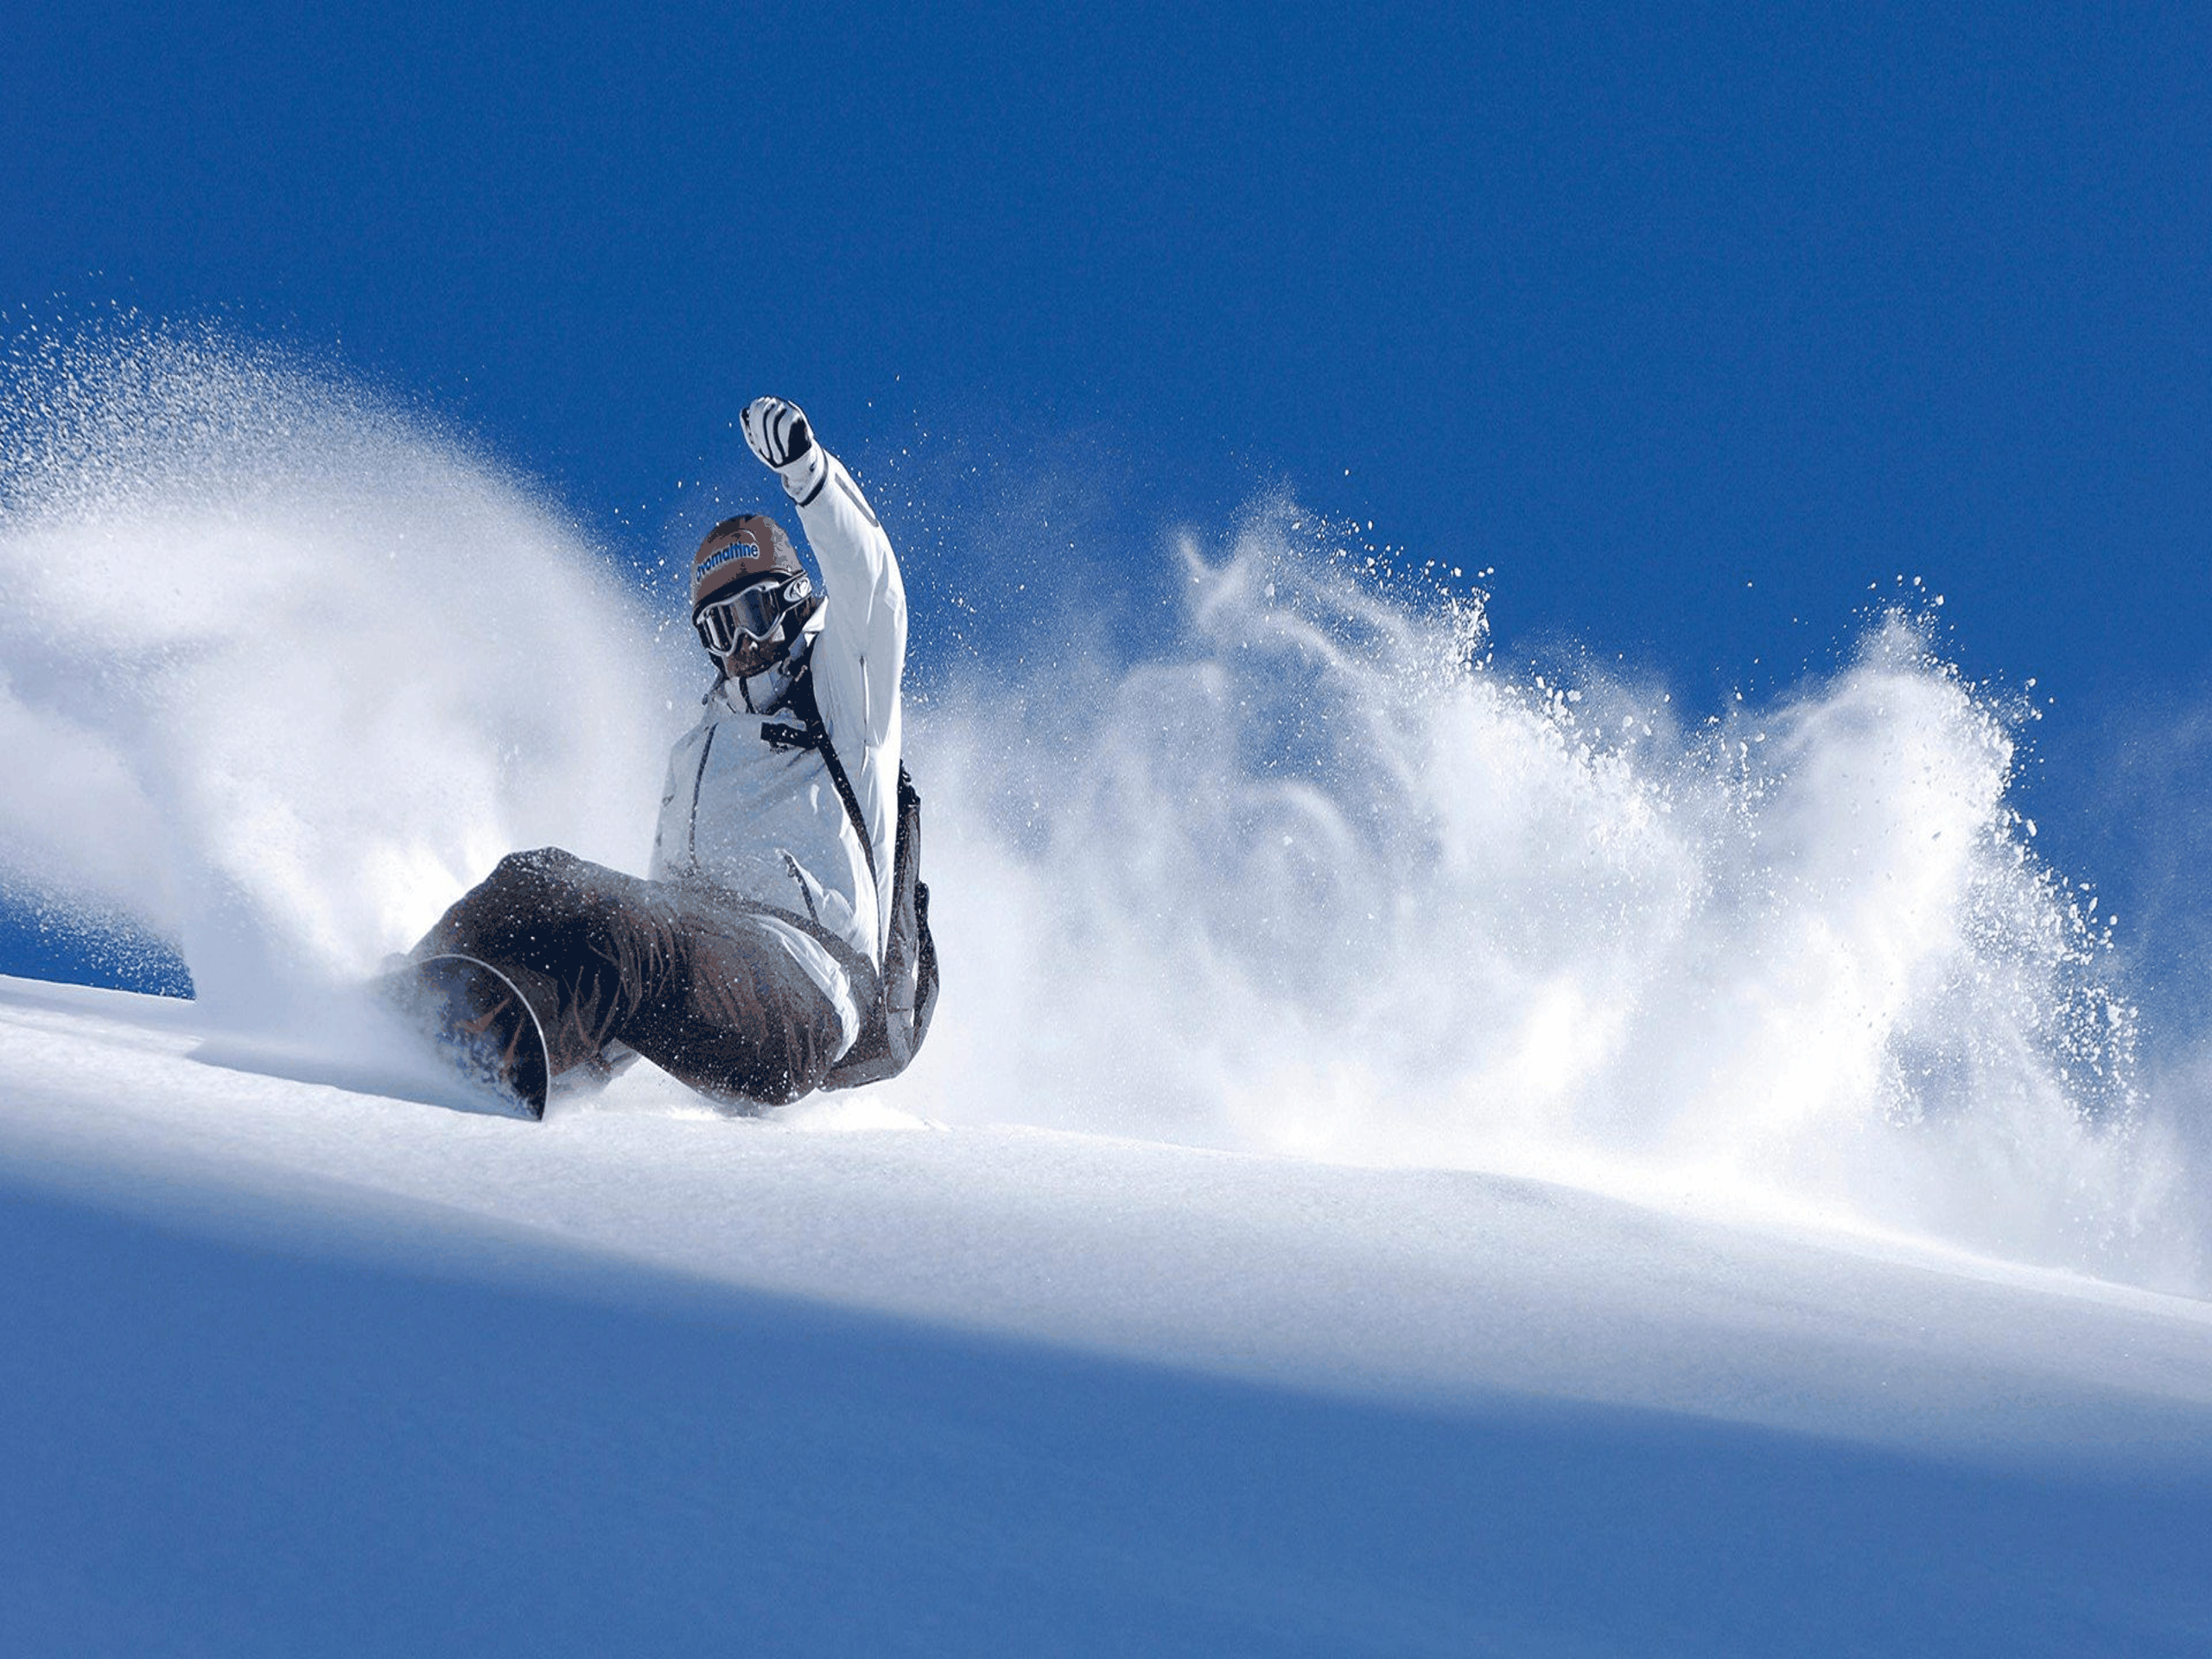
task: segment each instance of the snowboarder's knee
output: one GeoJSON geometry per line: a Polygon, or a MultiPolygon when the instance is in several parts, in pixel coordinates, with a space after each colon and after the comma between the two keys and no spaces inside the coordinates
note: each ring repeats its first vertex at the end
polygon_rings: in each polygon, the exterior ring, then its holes
{"type": "Polygon", "coordinates": [[[552,893],[581,887],[577,875],[585,868],[583,861],[561,849],[550,847],[510,854],[501,859],[477,891],[499,895],[510,901],[537,905],[547,903],[552,893]]]}
{"type": "Polygon", "coordinates": [[[493,876],[548,875],[568,871],[583,861],[564,849],[556,847],[544,848],[512,853],[503,857],[494,870],[493,876]]]}

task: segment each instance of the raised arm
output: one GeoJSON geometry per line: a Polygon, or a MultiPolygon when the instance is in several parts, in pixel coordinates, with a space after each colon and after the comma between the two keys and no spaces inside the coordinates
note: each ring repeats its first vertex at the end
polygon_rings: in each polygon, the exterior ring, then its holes
{"type": "Polygon", "coordinates": [[[797,505],[809,546],[816,556],[828,601],[823,627],[815,645],[819,675],[857,686],[865,707],[859,710],[871,747],[894,746],[898,741],[899,693],[906,639],[906,601],[896,556],[877,517],[848,471],[816,441],[806,416],[797,406],[777,397],[760,397],[747,407],[741,420],[747,441],[758,457],[779,474],[786,493],[797,505]],[[825,651],[835,664],[820,660],[825,651]]]}

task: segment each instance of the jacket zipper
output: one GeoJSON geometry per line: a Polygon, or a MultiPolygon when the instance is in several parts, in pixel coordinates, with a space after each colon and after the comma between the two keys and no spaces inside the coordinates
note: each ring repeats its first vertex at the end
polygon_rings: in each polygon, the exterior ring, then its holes
{"type": "Polygon", "coordinates": [[[709,724],[707,728],[695,781],[687,837],[689,861],[691,868],[696,872],[698,867],[696,847],[696,821],[707,764],[718,724],[709,724]]]}

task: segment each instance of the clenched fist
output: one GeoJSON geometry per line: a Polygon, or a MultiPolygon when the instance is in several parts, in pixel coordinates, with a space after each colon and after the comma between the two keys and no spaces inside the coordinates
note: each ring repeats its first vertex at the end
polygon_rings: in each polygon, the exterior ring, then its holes
{"type": "Polygon", "coordinates": [[[818,485],[827,461],[815,441],[806,415],[796,404],[775,397],[760,397],[744,410],[741,421],[748,446],[763,463],[778,472],[792,499],[804,501],[818,485]]]}

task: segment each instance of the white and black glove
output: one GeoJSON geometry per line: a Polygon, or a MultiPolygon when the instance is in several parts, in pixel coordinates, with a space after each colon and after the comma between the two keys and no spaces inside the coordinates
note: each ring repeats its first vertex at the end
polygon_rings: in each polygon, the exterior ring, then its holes
{"type": "Polygon", "coordinates": [[[814,439],[806,415],[797,405],[776,397],[761,397],[744,410],[741,421],[748,446],[759,459],[781,476],[787,493],[796,501],[805,502],[818,489],[827,466],[827,456],[814,439]]]}

